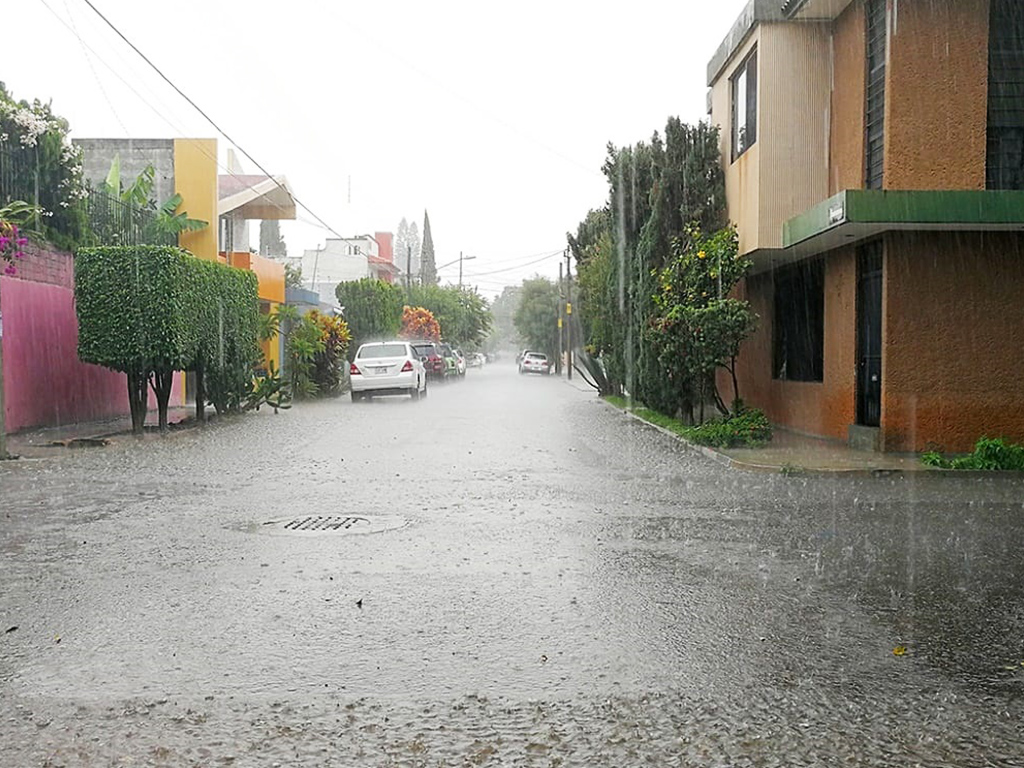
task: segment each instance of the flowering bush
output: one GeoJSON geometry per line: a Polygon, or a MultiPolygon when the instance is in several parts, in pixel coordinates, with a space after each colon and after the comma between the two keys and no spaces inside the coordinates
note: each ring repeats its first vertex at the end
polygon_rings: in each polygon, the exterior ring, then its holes
{"type": "Polygon", "coordinates": [[[0,217],[0,259],[6,262],[3,269],[3,273],[9,275],[16,274],[15,260],[23,258],[23,253],[22,249],[28,242],[26,237],[22,236],[18,225],[0,217]]]}
{"type": "Polygon", "coordinates": [[[53,113],[49,103],[16,101],[0,82],[0,159],[5,169],[0,185],[0,199],[32,200],[40,209],[36,226],[47,239],[62,247],[73,247],[87,237],[88,229],[84,204],[86,189],[83,179],[80,149],[71,142],[69,122],[53,113]]]}
{"type": "Polygon", "coordinates": [[[399,336],[404,339],[411,340],[419,340],[440,341],[441,335],[441,327],[432,312],[422,307],[416,307],[404,306],[399,336]]]}

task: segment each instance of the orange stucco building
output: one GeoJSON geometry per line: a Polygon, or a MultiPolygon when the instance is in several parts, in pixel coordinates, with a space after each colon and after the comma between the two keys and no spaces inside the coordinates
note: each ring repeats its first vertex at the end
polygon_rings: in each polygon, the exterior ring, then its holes
{"type": "Polygon", "coordinates": [[[708,66],[710,119],[720,127],[729,216],[738,228],[741,249],[756,265],[739,290],[761,318],[757,332],[743,346],[738,366],[741,396],[786,429],[889,451],[968,450],[983,434],[1024,441],[1024,4],[1013,0],[751,0],[708,66]]]}

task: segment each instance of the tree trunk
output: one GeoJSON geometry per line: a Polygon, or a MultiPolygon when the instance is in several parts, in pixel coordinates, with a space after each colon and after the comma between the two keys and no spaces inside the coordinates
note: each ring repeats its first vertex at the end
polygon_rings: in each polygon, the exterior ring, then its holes
{"type": "Polygon", "coordinates": [[[145,419],[147,410],[147,376],[144,372],[134,371],[127,374],[129,402],[132,420],[132,433],[140,437],[144,432],[145,419]]]}
{"type": "Polygon", "coordinates": [[[740,399],[738,388],[738,380],[736,372],[736,357],[733,355],[729,369],[732,379],[734,394],[734,406],[740,399]]]}
{"type": "Polygon", "coordinates": [[[203,370],[201,363],[196,366],[195,375],[196,388],[195,395],[195,416],[197,423],[203,424],[205,420],[205,394],[203,370]]]}
{"type": "Polygon", "coordinates": [[[152,383],[153,389],[157,399],[159,423],[159,428],[162,433],[168,432],[168,407],[173,381],[174,371],[162,371],[153,373],[152,383]]]}

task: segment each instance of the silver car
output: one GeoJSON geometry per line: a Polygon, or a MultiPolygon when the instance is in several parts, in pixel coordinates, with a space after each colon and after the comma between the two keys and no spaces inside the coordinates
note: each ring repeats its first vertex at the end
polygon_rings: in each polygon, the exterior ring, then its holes
{"type": "Polygon", "coordinates": [[[407,394],[415,401],[427,395],[427,378],[424,366],[408,342],[402,341],[368,343],[361,345],[350,367],[351,397],[354,402],[370,396],[407,394]]]}

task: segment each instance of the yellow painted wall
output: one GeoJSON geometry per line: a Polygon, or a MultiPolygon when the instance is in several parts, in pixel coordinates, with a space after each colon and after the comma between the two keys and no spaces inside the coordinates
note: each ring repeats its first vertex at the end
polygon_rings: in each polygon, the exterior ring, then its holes
{"type": "Polygon", "coordinates": [[[829,131],[831,92],[831,70],[830,29],[827,24],[807,23],[803,24],[760,24],[739,48],[712,87],[712,122],[720,127],[729,220],[738,228],[740,253],[782,246],[783,222],[802,213],[828,197],[829,131]],[[758,92],[757,141],[739,158],[732,159],[732,76],[756,45],[758,52],[758,92]]]}
{"type": "MultiPolygon", "coordinates": [[[[739,249],[741,253],[748,253],[759,248],[758,212],[760,184],[759,167],[760,139],[733,163],[732,152],[731,77],[739,65],[759,42],[761,27],[758,27],[740,48],[712,86],[712,107],[711,122],[719,127],[721,134],[721,152],[723,165],[725,169],[726,195],[729,221],[736,226],[739,237],[739,249]]],[[[758,122],[760,127],[761,98],[758,102],[758,122]]],[[[760,75],[764,68],[759,55],[758,67],[760,75]]]]}
{"type": "Polygon", "coordinates": [[[217,139],[174,139],[174,171],[176,192],[182,195],[183,203],[179,210],[187,212],[190,218],[206,221],[208,226],[197,232],[179,234],[179,245],[200,258],[214,261],[218,260],[218,188],[217,139]]]}
{"type": "MultiPolygon", "coordinates": [[[[261,342],[261,347],[265,359],[268,365],[272,364],[275,369],[281,371],[280,339],[278,334],[267,342],[261,342]]],[[[261,301],[261,312],[265,311],[269,313],[273,313],[277,311],[279,304],[275,302],[265,302],[261,301]]]]}
{"type": "MultiPolygon", "coordinates": [[[[230,265],[236,268],[250,270],[256,274],[258,282],[258,293],[262,312],[275,312],[278,306],[285,301],[285,272],[282,264],[255,254],[244,252],[233,252],[227,255],[227,260],[230,265]]],[[[267,342],[262,342],[261,347],[266,360],[280,370],[281,365],[279,343],[277,336],[267,342]]]]}
{"type": "Polygon", "coordinates": [[[781,248],[783,222],[803,213],[829,196],[829,138],[831,95],[831,25],[819,23],[762,24],[758,51],[759,65],[758,122],[759,168],[759,248],[781,248]]]}

